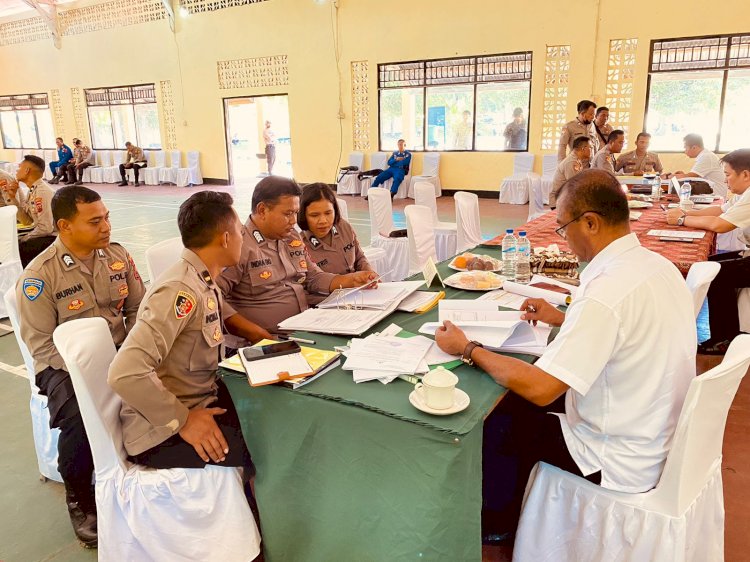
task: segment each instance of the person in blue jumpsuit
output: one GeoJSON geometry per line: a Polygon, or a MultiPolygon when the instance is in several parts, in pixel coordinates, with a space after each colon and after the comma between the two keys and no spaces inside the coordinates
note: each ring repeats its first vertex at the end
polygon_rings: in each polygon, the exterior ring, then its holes
{"type": "Polygon", "coordinates": [[[408,173],[412,156],[410,152],[405,149],[405,141],[401,138],[398,142],[398,150],[393,152],[387,163],[389,168],[377,175],[371,187],[377,187],[392,177],[393,181],[391,187],[391,197],[393,198],[398,191],[400,185],[408,173]]]}
{"type": "Polygon", "coordinates": [[[71,149],[66,145],[64,143],[62,137],[57,137],[56,140],[58,159],[57,161],[49,163],[49,167],[54,177],[52,179],[49,183],[56,184],[62,179],[67,180],[67,175],[66,171],[68,162],[72,159],[73,153],[71,149]]]}

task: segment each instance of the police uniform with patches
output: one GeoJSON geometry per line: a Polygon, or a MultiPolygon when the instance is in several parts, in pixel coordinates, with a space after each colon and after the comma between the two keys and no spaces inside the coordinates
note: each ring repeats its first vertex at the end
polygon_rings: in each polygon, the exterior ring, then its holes
{"type": "Polygon", "coordinates": [[[607,145],[598,152],[595,155],[591,163],[591,169],[600,169],[608,172],[613,175],[622,175],[615,172],[616,158],[607,145]]]}
{"type": "Polygon", "coordinates": [[[583,161],[579,160],[575,152],[571,152],[563,161],[558,164],[553,179],[549,200],[550,207],[554,208],[556,205],[556,197],[562,186],[566,181],[576,175],[581,171],[590,167],[588,161],[583,161]]]}
{"type": "Polygon", "coordinates": [[[329,294],[330,285],[336,274],[323,272],[309,256],[305,245],[299,233],[293,231],[287,238],[279,240],[266,240],[250,217],[245,224],[242,252],[239,264],[226,269],[216,281],[231,307],[246,318],[270,332],[276,332],[278,323],[308,308],[307,294],[329,294]]]}
{"type": "Polygon", "coordinates": [[[221,359],[223,343],[223,319],[234,314],[232,309],[224,305],[222,294],[200,258],[192,251],[184,249],[180,260],[161,275],[158,284],[151,288],[143,300],[137,321],[109,369],[108,383],[123,399],[120,415],[125,449],[134,462],[157,468],[202,468],[206,464],[179,434],[193,408],[222,407],[228,413],[214,417],[229,445],[230,451],[222,466],[252,466],[240,428],[235,409],[224,385],[217,376],[218,363],[221,359]]]}
{"type": "MultiPolygon", "coordinates": [[[[330,243],[317,238],[307,229],[301,233],[311,260],[323,271],[334,274],[342,275],[358,271],[373,271],[360,245],[352,226],[345,219],[340,219],[338,223],[332,227],[330,235],[330,243]]],[[[325,296],[309,294],[307,298],[310,305],[314,305],[324,300],[325,296]]]]}
{"type": "Polygon", "coordinates": [[[120,244],[112,243],[108,248],[96,250],[88,263],[93,264],[91,269],[68,250],[58,237],[52,245],[30,263],[17,282],[16,294],[20,323],[20,334],[32,356],[37,385],[41,394],[47,396],[51,427],[59,427],[61,431],[58,443],[58,468],[67,486],[71,486],[79,497],[85,497],[90,486],[93,469],[93,461],[70,377],[52,339],[53,330],[60,324],[79,318],[104,317],[107,321],[115,344],[120,345],[134,324],[138,308],[145,291],[143,283],[128,252],[120,244]]]}
{"type": "Polygon", "coordinates": [[[657,154],[652,152],[648,152],[642,157],[638,156],[637,152],[634,150],[623,154],[617,159],[615,168],[616,172],[621,170],[625,174],[631,175],[638,171],[648,173],[654,172],[659,173],[663,173],[663,166],[657,154]]]}
{"type": "Polygon", "coordinates": [[[19,236],[19,241],[28,240],[34,238],[53,235],[57,230],[52,213],[51,202],[54,195],[54,191],[44,180],[40,178],[31,187],[27,196],[23,195],[20,188],[16,195],[19,204],[18,221],[24,224],[33,224],[34,228],[29,232],[19,236]]]}
{"type": "Polygon", "coordinates": [[[558,153],[558,162],[562,162],[566,157],[567,150],[572,148],[573,141],[580,136],[585,136],[589,137],[593,145],[592,150],[594,154],[598,151],[600,144],[593,122],[587,125],[584,124],[577,118],[563,126],[559,140],[558,153]]]}

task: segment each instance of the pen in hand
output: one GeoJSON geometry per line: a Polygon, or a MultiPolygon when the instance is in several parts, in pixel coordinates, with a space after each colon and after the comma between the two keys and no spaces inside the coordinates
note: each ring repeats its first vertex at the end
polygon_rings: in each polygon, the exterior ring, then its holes
{"type": "Polygon", "coordinates": [[[667,210],[667,208],[662,204],[660,204],[660,208],[664,211],[666,212],[667,210]]]}

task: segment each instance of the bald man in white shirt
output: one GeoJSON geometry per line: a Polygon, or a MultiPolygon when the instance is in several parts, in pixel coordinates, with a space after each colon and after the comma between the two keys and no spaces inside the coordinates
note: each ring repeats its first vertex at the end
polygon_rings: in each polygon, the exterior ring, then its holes
{"type": "Polygon", "coordinates": [[[728,190],[723,170],[718,157],[710,151],[704,148],[703,138],[699,135],[690,133],[684,137],[684,151],[687,156],[695,159],[692,169],[688,172],[677,171],[672,174],[667,174],[666,178],[675,177],[679,179],[686,178],[699,178],[707,181],[713,190],[714,194],[726,198],[728,190]]]}

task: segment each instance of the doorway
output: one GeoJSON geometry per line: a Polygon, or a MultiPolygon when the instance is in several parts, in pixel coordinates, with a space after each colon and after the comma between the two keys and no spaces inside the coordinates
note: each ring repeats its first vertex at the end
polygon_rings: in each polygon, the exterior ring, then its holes
{"type": "Polygon", "coordinates": [[[264,131],[266,121],[271,123],[270,128],[275,137],[275,161],[272,174],[292,178],[291,144],[287,93],[277,95],[231,98],[224,98],[225,125],[230,183],[234,184],[255,181],[269,174],[265,152],[264,131]]]}

